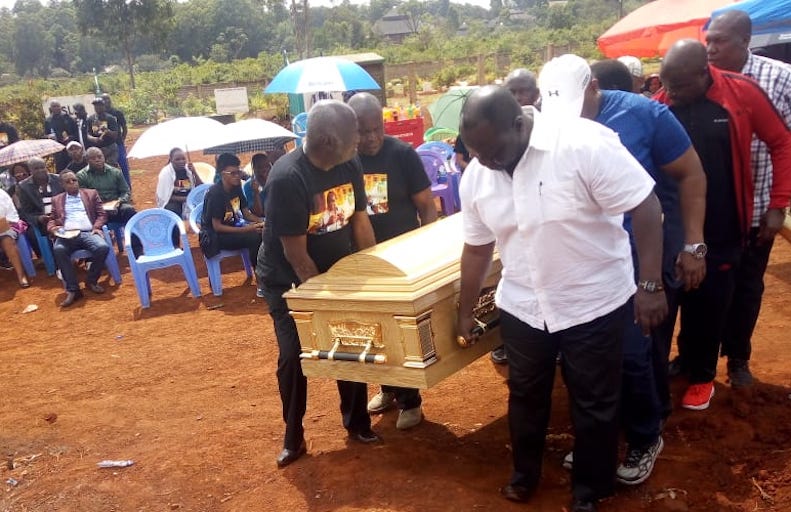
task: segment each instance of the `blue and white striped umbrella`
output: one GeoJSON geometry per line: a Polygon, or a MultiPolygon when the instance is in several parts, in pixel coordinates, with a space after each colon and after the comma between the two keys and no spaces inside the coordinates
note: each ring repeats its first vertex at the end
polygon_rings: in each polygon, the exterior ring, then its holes
{"type": "Polygon", "coordinates": [[[288,65],[278,73],[264,91],[266,93],[298,93],[337,92],[353,90],[373,90],[381,88],[366,70],[357,64],[345,59],[334,57],[318,57],[298,61],[288,65]]]}

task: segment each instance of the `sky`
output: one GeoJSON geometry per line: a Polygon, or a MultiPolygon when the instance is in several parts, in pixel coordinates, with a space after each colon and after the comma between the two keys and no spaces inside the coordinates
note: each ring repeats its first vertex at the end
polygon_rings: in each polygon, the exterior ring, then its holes
{"type": "MultiPolygon", "coordinates": [[[[451,0],[452,3],[456,3],[463,4],[467,3],[483,7],[488,9],[490,4],[488,0],[451,0]]],[[[332,2],[329,0],[310,0],[311,5],[322,6],[331,6],[332,2]]],[[[6,7],[10,9],[12,8],[16,0],[0,0],[0,8],[6,7]]],[[[352,3],[359,4],[368,3],[367,0],[351,0],[352,3]]],[[[336,4],[341,3],[338,0],[336,4]]]]}

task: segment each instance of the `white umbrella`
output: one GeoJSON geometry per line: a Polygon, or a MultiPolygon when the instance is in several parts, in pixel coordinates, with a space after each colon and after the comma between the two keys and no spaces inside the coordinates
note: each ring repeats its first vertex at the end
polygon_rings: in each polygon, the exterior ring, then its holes
{"type": "Polygon", "coordinates": [[[377,83],[364,68],[352,61],[336,57],[316,57],[295,62],[282,69],[273,79],[265,89],[265,93],[305,93],[381,89],[377,83]]]}
{"type": "Polygon", "coordinates": [[[223,126],[223,132],[219,139],[214,141],[214,145],[204,149],[204,154],[236,153],[243,153],[257,151],[269,151],[283,148],[284,144],[297,138],[296,134],[285,128],[275,123],[261,119],[247,119],[223,126]]]}
{"type": "Polygon", "coordinates": [[[174,148],[179,148],[187,151],[200,150],[217,144],[218,139],[222,141],[224,125],[218,121],[205,117],[184,117],[170,120],[149,128],[139,137],[127,155],[131,158],[143,158],[166,155],[174,148]]]}

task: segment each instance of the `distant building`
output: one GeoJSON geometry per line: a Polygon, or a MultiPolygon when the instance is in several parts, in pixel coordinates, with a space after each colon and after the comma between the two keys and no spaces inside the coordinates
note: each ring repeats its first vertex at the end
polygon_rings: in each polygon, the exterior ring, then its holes
{"type": "Polygon", "coordinates": [[[395,43],[401,43],[407,37],[413,34],[417,33],[418,23],[413,20],[409,14],[403,14],[396,11],[396,8],[392,10],[375,23],[373,27],[373,32],[388,42],[395,43]]]}

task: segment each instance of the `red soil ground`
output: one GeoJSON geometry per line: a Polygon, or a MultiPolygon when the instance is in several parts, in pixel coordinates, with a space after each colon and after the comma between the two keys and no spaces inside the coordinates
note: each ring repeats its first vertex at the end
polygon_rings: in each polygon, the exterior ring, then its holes
{"type": "MultiPolygon", "coordinates": [[[[11,271],[0,274],[0,357],[3,372],[0,402],[0,511],[412,511],[563,511],[568,502],[569,475],[559,464],[572,444],[565,390],[558,379],[542,485],[532,505],[522,506],[501,500],[496,489],[507,481],[510,470],[505,374],[484,357],[424,394],[425,422],[408,432],[396,431],[394,412],[374,418],[374,427],[385,440],[378,446],[347,445],[340,419],[334,382],[311,378],[305,427],[309,454],[285,470],[277,470],[274,459],[281,447],[283,428],[275,373],[277,348],[266,307],[236,261],[224,264],[224,296],[212,297],[195,236],[190,237],[204,297],[192,299],[178,270],[164,270],[153,274],[153,307],[141,310],[125,256],[120,257],[124,283],[108,286],[106,295],[86,294],[86,299],[62,312],[57,305],[65,295],[58,280],[40,272],[30,289],[20,290],[11,271]],[[105,459],[133,459],[133,467],[100,470],[95,463],[105,459]],[[38,311],[22,314],[28,304],[37,304],[38,311]]],[[[711,409],[701,412],[677,410],[667,424],[664,449],[652,478],[640,487],[622,488],[599,508],[603,511],[791,511],[791,366],[788,346],[791,287],[791,245],[778,238],[766,277],[767,291],[756,334],[753,368],[758,381],[751,393],[736,395],[726,383],[722,366],[711,409]]],[[[164,159],[133,161],[134,198],[139,209],[153,206],[156,175],[164,159]]],[[[676,399],[684,383],[675,382],[676,399]]]]}

